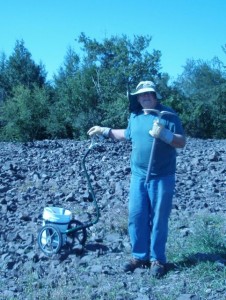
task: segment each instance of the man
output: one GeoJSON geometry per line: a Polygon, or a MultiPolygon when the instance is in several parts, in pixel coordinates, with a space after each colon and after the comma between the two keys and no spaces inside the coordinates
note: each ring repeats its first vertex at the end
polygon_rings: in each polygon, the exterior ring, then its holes
{"type": "Polygon", "coordinates": [[[165,249],[168,233],[168,221],[172,205],[172,201],[175,184],[176,160],[176,148],[183,148],[185,145],[185,139],[183,129],[180,120],[173,110],[161,104],[154,83],[150,81],[142,81],[137,86],[135,92],[131,94],[132,101],[137,101],[138,107],[136,111],[131,113],[127,128],[125,129],[114,129],[97,126],[92,127],[88,132],[90,136],[98,134],[118,140],[126,139],[132,141],[131,168],[131,177],[129,199],[129,233],[132,250],[132,258],[124,267],[125,272],[133,272],[136,268],[141,267],[151,266],[151,274],[156,277],[162,276],[165,272],[166,257],[165,253],[165,249]],[[155,139],[155,149],[150,174],[147,174],[148,170],[150,155],[154,139],[155,139]],[[170,112],[168,114],[164,114],[161,119],[161,124],[151,109],[170,112]]]}

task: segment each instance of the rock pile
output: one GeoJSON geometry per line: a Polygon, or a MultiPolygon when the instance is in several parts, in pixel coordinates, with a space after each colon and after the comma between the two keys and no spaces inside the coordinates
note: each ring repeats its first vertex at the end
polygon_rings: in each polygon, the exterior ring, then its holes
{"type": "MultiPolygon", "coordinates": [[[[127,231],[127,209],[130,172],[130,157],[131,145],[126,142],[105,141],[87,157],[87,168],[100,209],[100,220],[88,230],[88,240],[83,250],[78,244],[72,252],[66,250],[62,253],[51,258],[46,257],[38,248],[37,239],[38,231],[42,225],[42,220],[43,209],[48,206],[60,206],[71,210],[79,221],[84,222],[92,220],[95,210],[92,203],[87,201],[88,195],[87,183],[81,165],[81,159],[89,145],[89,141],[56,140],[54,141],[47,140],[25,143],[0,143],[0,270],[1,274],[0,293],[0,299],[119,299],[155,299],[149,281],[149,277],[144,270],[138,270],[132,276],[121,273],[121,266],[130,255],[130,246],[127,231]]],[[[204,210],[210,213],[226,212],[225,194],[226,152],[226,140],[208,140],[188,139],[186,147],[178,151],[177,168],[177,181],[172,214],[183,212],[190,214],[204,210]]]]}

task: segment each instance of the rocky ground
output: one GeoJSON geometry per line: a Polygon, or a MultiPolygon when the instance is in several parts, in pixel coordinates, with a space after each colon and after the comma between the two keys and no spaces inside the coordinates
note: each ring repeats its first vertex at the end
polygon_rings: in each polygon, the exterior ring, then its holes
{"type": "MultiPolygon", "coordinates": [[[[92,150],[87,158],[87,167],[100,209],[100,218],[97,224],[89,228],[87,232],[88,236],[84,248],[75,243],[74,248],[70,250],[64,247],[60,253],[50,258],[40,251],[37,241],[38,232],[42,225],[44,208],[48,206],[60,206],[71,210],[79,221],[84,222],[90,221],[95,215],[95,209],[92,203],[88,201],[87,185],[81,165],[81,160],[91,141],[58,140],[54,141],[47,140],[25,143],[0,143],[0,273],[1,277],[0,288],[0,299],[77,299],[86,300],[90,299],[145,300],[168,299],[167,294],[172,288],[172,282],[177,282],[182,275],[181,271],[175,270],[169,273],[167,282],[150,280],[149,271],[144,269],[137,270],[132,274],[123,274],[122,266],[126,260],[130,258],[130,246],[127,231],[127,208],[130,171],[129,159],[130,155],[130,143],[105,141],[96,150],[92,150]],[[158,297],[160,290],[162,298],[158,297]]],[[[196,213],[205,212],[215,215],[226,213],[225,191],[226,157],[226,140],[208,140],[188,139],[186,147],[178,151],[177,168],[177,181],[170,226],[177,226],[179,231],[177,238],[184,239],[189,231],[189,222],[182,226],[178,226],[178,222],[182,224],[184,218],[192,218],[196,213]]],[[[211,291],[203,298],[196,293],[194,295],[184,287],[179,287],[176,299],[226,299],[226,289],[211,291]]],[[[225,262],[222,258],[221,263],[225,269],[225,262]]],[[[183,276],[186,277],[186,270],[183,270],[183,276]]]]}

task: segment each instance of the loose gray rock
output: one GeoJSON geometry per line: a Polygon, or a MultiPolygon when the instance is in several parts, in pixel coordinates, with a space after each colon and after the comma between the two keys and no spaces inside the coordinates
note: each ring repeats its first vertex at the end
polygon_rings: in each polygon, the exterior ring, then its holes
{"type": "MultiPolygon", "coordinates": [[[[97,150],[92,150],[87,159],[87,168],[100,210],[100,218],[98,223],[89,228],[87,241],[84,247],[76,245],[70,252],[66,248],[60,253],[50,258],[45,256],[38,248],[37,240],[38,232],[43,223],[43,211],[46,206],[59,206],[71,210],[79,221],[88,222],[96,211],[89,199],[87,184],[81,165],[81,160],[89,145],[89,141],[58,140],[54,141],[46,140],[26,143],[0,143],[0,272],[1,277],[0,292],[0,299],[96,299],[138,299],[156,299],[152,291],[148,270],[137,270],[131,275],[122,273],[122,266],[130,256],[130,247],[127,228],[128,196],[130,177],[130,157],[131,145],[126,142],[114,142],[107,139],[97,150]]],[[[181,213],[191,215],[198,211],[206,211],[213,214],[226,212],[225,196],[226,152],[226,140],[201,140],[188,138],[186,148],[178,150],[176,188],[173,206],[172,219],[176,221],[181,213]]],[[[190,228],[182,226],[179,230],[179,237],[183,239],[190,234],[190,228]]],[[[199,299],[190,294],[182,294],[183,299],[199,299]]],[[[225,261],[217,257],[218,268],[224,267],[225,261]]],[[[215,299],[222,296],[225,291],[218,291],[215,299]]],[[[207,258],[200,254],[199,259],[207,258]]]]}

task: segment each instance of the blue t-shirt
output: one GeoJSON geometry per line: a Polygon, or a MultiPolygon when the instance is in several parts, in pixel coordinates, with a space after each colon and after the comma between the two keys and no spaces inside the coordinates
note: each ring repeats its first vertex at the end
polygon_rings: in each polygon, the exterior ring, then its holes
{"type": "MultiPolygon", "coordinates": [[[[146,177],[153,141],[153,137],[149,133],[153,126],[153,122],[159,117],[153,114],[144,114],[142,110],[140,113],[136,114],[132,113],[129,119],[128,126],[125,132],[125,138],[132,142],[131,165],[132,174],[138,176],[142,177],[146,177]]],[[[153,162],[151,172],[151,176],[163,176],[175,174],[176,168],[176,149],[168,144],[164,142],[159,139],[157,139],[155,144],[155,148],[153,162]]],[[[183,134],[183,130],[182,125],[178,116],[176,115],[164,115],[161,119],[161,123],[168,129],[177,134],[183,134]]],[[[163,105],[158,103],[155,109],[162,111],[168,111],[172,112],[176,114],[172,109],[163,105]]]]}

